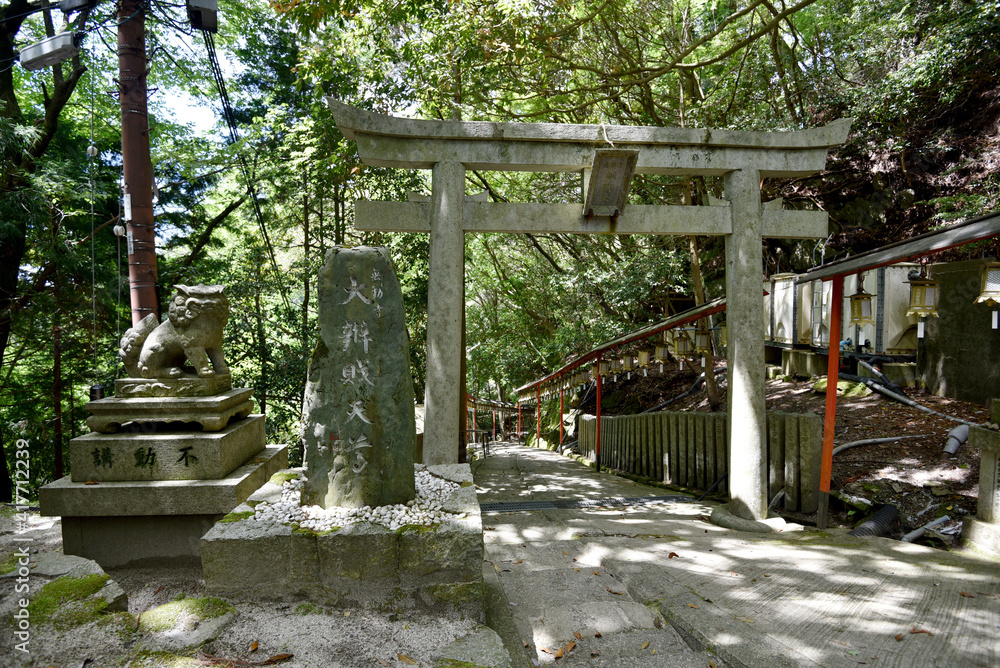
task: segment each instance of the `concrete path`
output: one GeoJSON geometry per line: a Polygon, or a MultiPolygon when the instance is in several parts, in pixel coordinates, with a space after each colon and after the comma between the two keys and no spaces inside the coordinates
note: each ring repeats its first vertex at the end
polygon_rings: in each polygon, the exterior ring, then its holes
{"type": "MultiPolygon", "coordinates": [[[[833,667],[1000,666],[1000,563],[885,539],[853,538],[840,531],[821,532],[791,525],[781,533],[763,534],[732,531],[709,524],[710,503],[637,504],[625,507],[551,508],[529,511],[483,512],[487,568],[496,586],[490,612],[495,627],[507,625],[508,636],[517,635],[531,663],[579,666],[736,667],[828,666],[833,667]]],[[[493,447],[491,456],[474,466],[480,503],[661,496],[673,493],[609,475],[548,451],[507,444],[493,447]]]]}

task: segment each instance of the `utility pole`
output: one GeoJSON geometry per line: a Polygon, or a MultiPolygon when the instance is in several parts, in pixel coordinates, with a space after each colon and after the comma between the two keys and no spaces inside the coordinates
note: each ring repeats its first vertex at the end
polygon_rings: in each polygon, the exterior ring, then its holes
{"type": "Polygon", "coordinates": [[[147,69],[145,35],[145,0],[120,0],[118,14],[119,89],[121,113],[124,190],[124,205],[128,254],[130,297],[133,326],[151,313],[159,315],[155,245],[155,234],[152,198],[152,174],[149,143],[147,99],[147,69]]]}

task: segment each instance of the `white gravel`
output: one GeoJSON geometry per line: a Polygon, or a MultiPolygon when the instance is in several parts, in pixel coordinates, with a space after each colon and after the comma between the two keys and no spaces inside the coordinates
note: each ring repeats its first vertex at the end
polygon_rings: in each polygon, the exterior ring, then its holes
{"type": "Polygon", "coordinates": [[[359,508],[305,506],[301,505],[301,490],[305,480],[298,478],[282,483],[281,499],[277,503],[263,502],[255,507],[254,521],[282,524],[296,524],[300,527],[318,531],[325,531],[359,522],[375,523],[394,531],[406,525],[430,526],[440,523],[449,517],[463,517],[443,511],[443,503],[460,485],[433,475],[420,465],[416,465],[415,472],[416,497],[405,504],[374,507],[367,506],[359,508]]]}

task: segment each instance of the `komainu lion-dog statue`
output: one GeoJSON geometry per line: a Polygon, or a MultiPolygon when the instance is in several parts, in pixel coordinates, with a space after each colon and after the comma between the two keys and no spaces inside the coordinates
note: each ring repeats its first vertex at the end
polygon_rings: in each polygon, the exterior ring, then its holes
{"type": "Polygon", "coordinates": [[[158,324],[156,314],[150,314],[126,332],[121,341],[119,355],[131,378],[179,378],[192,371],[184,364],[189,361],[199,378],[230,373],[222,351],[223,332],[229,316],[229,304],[222,285],[176,285],[177,292],[170,302],[167,319],[158,324]]]}

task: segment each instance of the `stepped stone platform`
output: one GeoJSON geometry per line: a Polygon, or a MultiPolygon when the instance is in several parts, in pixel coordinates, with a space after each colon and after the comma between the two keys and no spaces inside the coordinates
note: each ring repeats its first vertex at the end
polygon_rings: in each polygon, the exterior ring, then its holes
{"type": "Polygon", "coordinates": [[[247,502],[217,524],[202,539],[201,554],[207,594],[259,600],[307,600],[320,605],[338,607],[357,607],[392,612],[414,609],[444,616],[483,620],[483,544],[481,516],[469,464],[427,466],[428,472],[462,485],[443,504],[447,519],[434,526],[407,526],[395,531],[374,523],[356,523],[328,532],[317,532],[288,525],[252,520],[253,507],[264,501],[276,502],[281,496],[280,475],[252,495],[247,502]]]}
{"type": "MultiPolygon", "coordinates": [[[[210,396],[184,396],[170,397],[152,396],[114,397],[88,402],[84,408],[93,414],[87,418],[87,426],[95,432],[113,433],[132,422],[137,429],[153,423],[170,423],[199,424],[204,431],[217,431],[225,428],[231,420],[245,418],[253,412],[252,388],[229,389],[229,380],[222,384],[227,387],[221,394],[210,396]]],[[[198,383],[205,392],[216,388],[215,377],[207,379],[165,381],[169,383],[186,383],[192,386],[198,383]]],[[[160,383],[164,381],[138,381],[134,379],[118,379],[115,385],[125,384],[132,388],[138,383],[160,383]]]]}

